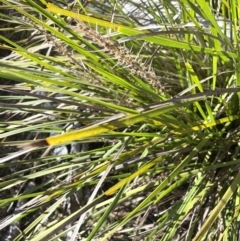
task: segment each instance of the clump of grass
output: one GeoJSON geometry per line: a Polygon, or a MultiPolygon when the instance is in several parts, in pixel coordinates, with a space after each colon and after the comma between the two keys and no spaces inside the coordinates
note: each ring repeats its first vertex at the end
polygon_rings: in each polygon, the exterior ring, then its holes
{"type": "Polygon", "coordinates": [[[1,92],[0,101],[1,174],[0,229],[5,240],[109,240],[170,240],[178,238],[182,240],[235,240],[238,235],[238,191],[239,114],[238,41],[237,6],[233,3],[215,8],[209,3],[200,0],[193,4],[187,1],[163,1],[160,7],[156,1],[128,2],[141,13],[146,13],[147,19],[141,19],[141,14],[137,18],[126,12],[124,0],[116,3],[109,2],[106,6],[100,1],[92,1],[84,6],[78,2],[74,4],[50,4],[42,1],[40,5],[30,0],[21,3],[1,0],[2,9],[10,9],[14,14],[1,13],[1,18],[5,25],[1,32],[1,50],[8,51],[0,59],[1,92]],[[19,38],[11,39],[11,31],[22,33],[19,38]],[[97,7],[105,12],[96,12],[97,7]]]}

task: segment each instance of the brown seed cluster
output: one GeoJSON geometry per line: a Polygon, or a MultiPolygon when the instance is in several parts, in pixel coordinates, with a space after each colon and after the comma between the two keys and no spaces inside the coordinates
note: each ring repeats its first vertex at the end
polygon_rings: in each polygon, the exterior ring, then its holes
{"type": "Polygon", "coordinates": [[[107,36],[103,36],[83,22],[78,21],[77,25],[73,27],[74,31],[79,32],[85,37],[89,39],[96,45],[101,48],[101,50],[109,55],[112,59],[116,60],[116,64],[114,67],[115,71],[117,68],[126,69],[130,70],[131,74],[143,80],[148,83],[153,87],[160,91],[163,89],[160,81],[160,77],[156,76],[155,72],[145,64],[143,60],[140,56],[140,54],[136,55],[132,54],[130,50],[124,46],[122,46],[116,43],[107,36]]]}

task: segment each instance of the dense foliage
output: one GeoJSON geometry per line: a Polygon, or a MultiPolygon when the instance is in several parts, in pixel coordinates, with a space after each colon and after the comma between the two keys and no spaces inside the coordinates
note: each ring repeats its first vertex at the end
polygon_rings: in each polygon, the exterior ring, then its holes
{"type": "Polygon", "coordinates": [[[209,1],[201,0],[157,1],[153,0],[135,1],[66,1],[0,0],[0,173],[0,236],[9,241],[92,240],[162,240],[239,240],[240,175],[239,170],[239,95],[240,89],[238,27],[239,6],[237,1],[209,1]]]}

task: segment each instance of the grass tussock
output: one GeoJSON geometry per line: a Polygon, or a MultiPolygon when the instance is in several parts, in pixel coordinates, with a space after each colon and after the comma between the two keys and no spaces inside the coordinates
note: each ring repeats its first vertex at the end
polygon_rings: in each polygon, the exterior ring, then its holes
{"type": "Polygon", "coordinates": [[[67,3],[63,1],[12,1],[0,0],[0,139],[0,236],[9,241],[29,240],[34,241],[60,240],[64,241],[83,240],[162,240],[238,240],[239,234],[239,102],[239,79],[238,6],[235,0],[218,3],[214,1],[153,1],[75,1],[67,3]]]}

